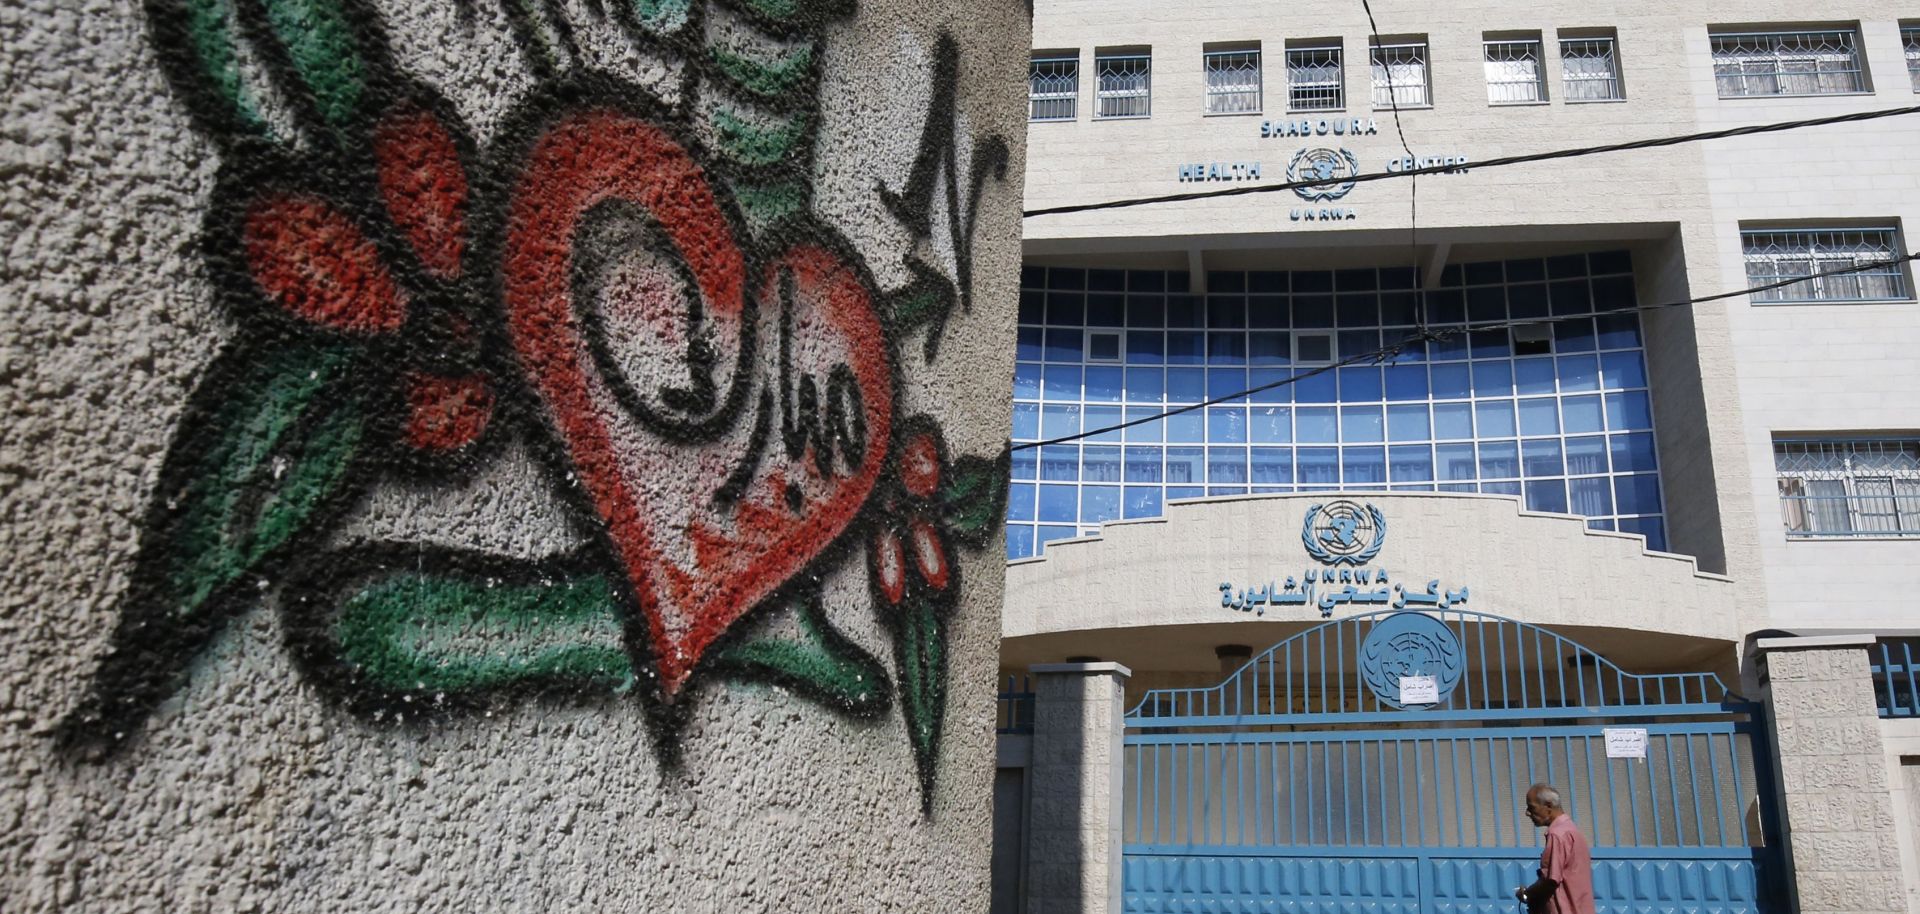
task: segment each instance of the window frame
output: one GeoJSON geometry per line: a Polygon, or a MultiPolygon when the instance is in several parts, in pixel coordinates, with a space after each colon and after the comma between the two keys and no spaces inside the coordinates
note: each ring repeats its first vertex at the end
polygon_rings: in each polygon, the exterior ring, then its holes
{"type": "Polygon", "coordinates": [[[1806,237],[1799,247],[1803,248],[1809,294],[1796,294],[1797,284],[1747,296],[1751,304],[1767,305],[1913,303],[1913,285],[1905,264],[1894,264],[1884,272],[1864,271],[1815,281],[1811,274],[1835,268],[1843,256],[1857,265],[1863,258],[1858,250],[1847,250],[1845,245],[1822,244],[1819,239],[1859,234],[1864,245],[1869,235],[1881,235],[1882,258],[1890,259],[1904,255],[1905,250],[1897,221],[1883,224],[1850,226],[1775,224],[1743,224],[1740,229],[1743,263],[1749,286],[1765,285],[1802,274],[1783,270],[1780,264],[1790,264],[1802,258],[1800,249],[1784,255],[1755,251],[1756,239],[1776,239],[1782,236],[1806,237]],[[1897,288],[1888,296],[1836,296],[1822,293],[1827,285],[1852,279],[1857,285],[1863,277],[1884,277],[1897,288]],[[1755,273],[1754,266],[1770,257],[1774,265],[1771,272],[1755,273]]]}
{"type": "Polygon", "coordinates": [[[1862,52],[1860,29],[1856,23],[1836,26],[1789,26],[1759,29],[1717,29],[1709,26],[1709,44],[1717,95],[1721,99],[1814,97],[1873,94],[1865,57],[1862,52]],[[1851,69],[1825,70],[1820,69],[1822,51],[1808,48],[1786,48],[1786,39],[1807,39],[1813,36],[1841,37],[1851,57],[1851,69]],[[1853,87],[1839,90],[1779,91],[1789,79],[1798,80],[1812,77],[1816,88],[1831,74],[1851,74],[1853,87]],[[1776,92],[1728,91],[1729,80],[1736,80],[1743,89],[1756,80],[1773,80],[1776,92]],[[1789,61],[1811,61],[1814,69],[1805,71],[1785,69],[1789,61]],[[1726,45],[1745,41],[1757,45],[1744,53],[1730,49],[1726,45]],[[1749,72],[1746,64],[1773,63],[1772,70],[1749,72]],[[1741,67],[1737,72],[1722,72],[1729,63],[1722,57],[1737,55],[1731,63],[1741,67]],[[1765,47],[1756,46],[1763,40],[1767,43],[1765,47]]]}
{"type": "Polygon", "coordinates": [[[1920,22],[1902,22],[1899,27],[1904,55],[1912,89],[1915,94],[1920,94],[1920,22]]]}
{"type": "Polygon", "coordinates": [[[1150,49],[1097,49],[1095,55],[1094,120],[1150,119],[1152,107],[1152,54],[1150,49]],[[1140,84],[1137,89],[1107,89],[1108,65],[1136,61],[1144,64],[1137,73],[1117,75],[1129,78],[1138,77],[1140,84]],[[1140,111],[1116,114],[1106,113],[1107,101],[1141,99],[1140,111]]]}
{"type": "Polygon", "coordinates": [[[1774,435],[1775,476],[1783,531],[1788,540],[1881,539],[1920,539],[1920,434],[1885,436],[1832,435],[1774,435]],[[1890,446],[1908,459],[1910,467],[1855,467],[1861,456],[1886,453],[1890,446]],[[1840,467],[1783,466],[1784,458],[1805,463],[1821,459],[1837,459],[1840,467]],[[1825,488],[1829,494],[1816,494],[1812,483],[1839,483],[1825,488]],[[1885,491],[1866,491],[1869,484],[1885,484],[1885,491]],[[1884,502],[1885,510],[1869,510],[1876,502],[1884,502]],[[1839,499],[1839,512],[1829,505],[1839,499]],[[1843,529],[1815,529],[1816,525],[1843,529]],[[1881,526],[1891,517],[1891,528],[1881,526]]]}
{"type": "Polygon", "coordinates": [[[1561,99],[1568,104],[1623,102],[1626,98],[1618,37],[1613,34],[1596,34],[1562,33],[1557,36],[1562,88],[1561,99]],[[1567,66],[1569,60],[1596,60],[1592,55],[1573,57],[1569,56],[1569,45],[1605,45],[1609,71],[1607,77],[1571,76],[1567,66]],[[1612,94],[1598,97],[1584,97],[1576,94],[1571,86],[1596,84],[1603,83],[1610,85],[1612,94]]]}
{"type": "Polygon", "coordinates": [[[1209,46],[1203,50],[1203,115],[1210,116],[1258,115],[1264,112],[1264,61],[1259,43],[1237,45],[1209,46]],[[1252,88],[1252,107],[1232,110],[1215,110],[1215,100],[1243,97],[1248,90],[1243,86],[1219,91],[1212,82],[1216,61],[1224,61],[1233,58],[1243,58],[1251,55],[1252,88]]]}
{"type": "Polygon", "coordinates": [[[1550,100],[1547,85],[1543,38],[1536,33],[1524,36],[1500,38],[1483,36],[1482,45],[1483,74],[1486,84],[1488,105],[1496,107],[1508,107],[1549,104],[1550,100]],[[1493,71],[1495,65],[1513,64],[1524,61],[1526,49],[1531,52],[1533,74],[1531,81],[1515,79],[1496,82],[1493,71]],[[1501,99],[1496,97],[1496,87],[1515,87],[1530,86],[1533,94],[1530,98],[1501,99]],[[1495,53],[1504,54],[1522,50],[1522,57],[1495,59],[1495,53]]]}
{"type": "Polygon", "coordinates": [[[1284,59],[1287,75],[1287,112],[1315,112],[1346,111],[1347,103],[1344,82],[1344,46],[1338,38],[1304,42],[1298,45],[1290,44],[1284,49],[1284,59]],[[1295,82],[1296,67],[1302,70],[1323,69],[1330,66],[1335,74],[1331,81],[1300,83],[1295,82]],[[1302,105],[1298,101],[1302,93],[1323,92],[1331,91],[1332,105],[1302,105]],[[1296,55],[1318,55],[1331,54],[1331,62],[1296,64],[1296,55]]]}
{"type": "MultiPolygon", "coordinates": [[[[1078,120],[1079,69],[1080,60],[1077,51],[1070,56],[1063,52],[1055,52],[1047,56],[1042,56],[1039,51],[1029,59],[1029,122],[1068,122],[1078,120]],[[1070,72],[1063,77],[1071,83],[1071,90],[1048,93],[1035,93],[1034,88],[1038,67],[1047,64],[1064,64],[1070,66],[1070,72]],[[1064,100],[1067,113],[1061,116],[1040,117],[1035,114],[1037,104],[1044,102],[1058,102],[1064,100]]],[[[1057,75],[1050,78],[1063,78],[1057,75]]]]}
{"type": "Polygon", "coordinates": [[[1369,43],[1369,59],[1373,110],[1415,110],[1433,108],[1433,103],[1430,43],[1425,35],[1397,37],[1369,43]],[[1409,63],[1383,60],[1383,52],[1417,49],[1421,80],[1418,86],[1421,102],[1400,103],[1396,91],[1414,88],[1411,83],[1396,83],[1393,76],[1394,66],[1408,66],[1409,63]],[[1386,93],[1387,102],[1382,103],[1383,89],[1386,93]]]}

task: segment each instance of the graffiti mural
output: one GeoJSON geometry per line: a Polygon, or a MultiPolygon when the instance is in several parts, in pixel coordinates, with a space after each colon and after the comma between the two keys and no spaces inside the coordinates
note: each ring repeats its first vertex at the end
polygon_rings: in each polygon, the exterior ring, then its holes
{"type": "Polygon", "coordinates": [[[129,741],[232,615],[269,601],[282,615],[289,653],[320,694],[367,719],[403,724],[539,693],[633,696],[654,720],[658,753],[671,762],[690,691],[713,678],[763,679],[853,716],[901,713],[929,802],[945,707],[947,631],[960,587],[954,549],[985,549],[998,531],[1007,457],[952,454],[938,422],[903,405],[904,371],[935,358],[947,322],[972,307],[972,220],[985,183],[1004,177],[1009,150],[998,137],[970,141],[956,96],[959,46],[945,37],[932,50],[932,92],[911,174],[879,194],[914,251],[905,285],[884,290],[853,246],[809,211],[822,27],[851,13],[850,2],[778,4],[643,0],[602,10],[634,46],[682,61],[672,102],[584,63],[564,13],[551,5],[507,3],[504,15],[534,86],[484,142],[439,92],[395,65],[379,16],[355,0],[148,0],[151,37],[174,93],[221,159],[200,248],[219,305],[236,329],[186,403],[153,493],[116,629],[85,703],[62,726],[68,744],[101,755],[129,741]],[[450,488],[521,443],[530,445],[587,545],[540,560],[401,541],[337,545],[341,523],[384,480],[450,488]],[[836,629],[823,609],[822,578],[845,567],[866,573],[873,611],[894,642],[891,667],[836,629]],[[785,614],[777,635],[748,622],[785,614]]]}

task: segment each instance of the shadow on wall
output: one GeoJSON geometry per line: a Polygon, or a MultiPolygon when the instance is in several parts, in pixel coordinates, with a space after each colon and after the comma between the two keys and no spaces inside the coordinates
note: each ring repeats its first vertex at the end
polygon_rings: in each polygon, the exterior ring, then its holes
{"type": "Polygon", "coordinates": [[[951,549],[985,547],[999,528],[1007,458],[951,455],[933,417],[902,414],[899,391],[915,360],[934,362],[947,320],[971,308],[973,216],[987,177],[1003,178],[1009,150],[997,136],[960,148],[957,43],[944,35],[932,50],[932,92],[915,162],[904,187],[880,191],[903,237],[941,255],[909,263],[910,283],[883,290],[853,246],[810,213],[821,31],[852,5],[613,4],[601,10],[636,48],[684,59],[675,106],[585,61],[558,4],[501,4],[534,84],[484,147],[448,100],[394,63],[380,18],[357,0],[278,0],[233,4],[148,0],[149,33],[173,92],[222,160],[200,247],[219,305],[237,328],[191,394],[150,498],[131,584],[87,701],[62,724],[63,745],[96,759],[128,742],[233,614],[269,593],[284,617],[290,655],[327,698],[373,720],[402,725],[534,693],[635,696],[654,723],[656,752],[671,763],[689,691],[711,676],[769,679],[848,715],[883,715],[897,698],[929,798],[945,703],[947,634],[960,582],[951,549]],[[403,542],[323,545],[378,481],[448,488],[478,474],[515,442],[529,444],[588,546],[544,561],[403,542]],[[821,577],[853,561],[867,564],[872,608],[893,636],[895,675],[828,622],[819,604],[821,577]],[[790,611],[798,635],[749,637],[744,621],[790,611]]]}

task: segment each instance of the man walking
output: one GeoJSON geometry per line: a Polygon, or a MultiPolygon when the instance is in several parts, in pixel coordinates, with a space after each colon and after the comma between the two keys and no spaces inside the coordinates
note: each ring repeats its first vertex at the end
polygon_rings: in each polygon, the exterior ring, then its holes
{"type": "Polygon", "coordinates": [[[1547,827],[1547,833],[1538,871],[1538,879],[1530,886],[1515,889],[1515,894],[1531,914],[1596,914],[1592,880],[1590,849],[1588,842],[1562,805],[1561,794],[1554,788],[1545,784],[1534,784],[1525,795],[1526,814],[1535,827],[1547,827]]]}

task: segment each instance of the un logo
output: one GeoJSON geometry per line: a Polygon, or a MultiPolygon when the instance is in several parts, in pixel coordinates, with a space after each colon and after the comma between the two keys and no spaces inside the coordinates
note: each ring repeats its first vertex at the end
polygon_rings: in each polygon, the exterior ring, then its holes
{"type": "Polygon", "coordinates": [[[1310,556],[1325,565],[1363,565],[1379,553],[1386,535],[1386,524],[1383,513],[1376,506],[1340,499],[1323,505],[1311,505],[1304,518],[1302,536],[1304,546],[1310,556]]]}
{"type": "Polygon", "coordinates": [[[1312,181],[1325,182],[1294,188],[1295,193],[1302,199],[1310,202],[1336,200],[1344,197],[1353,189],[1355,182],[1351,179],[1360,173],[1356,157],[1347,149],[1311,148],[1299,150],[1288,165],[1287,174],[1289,182],[1312,181]]]}

